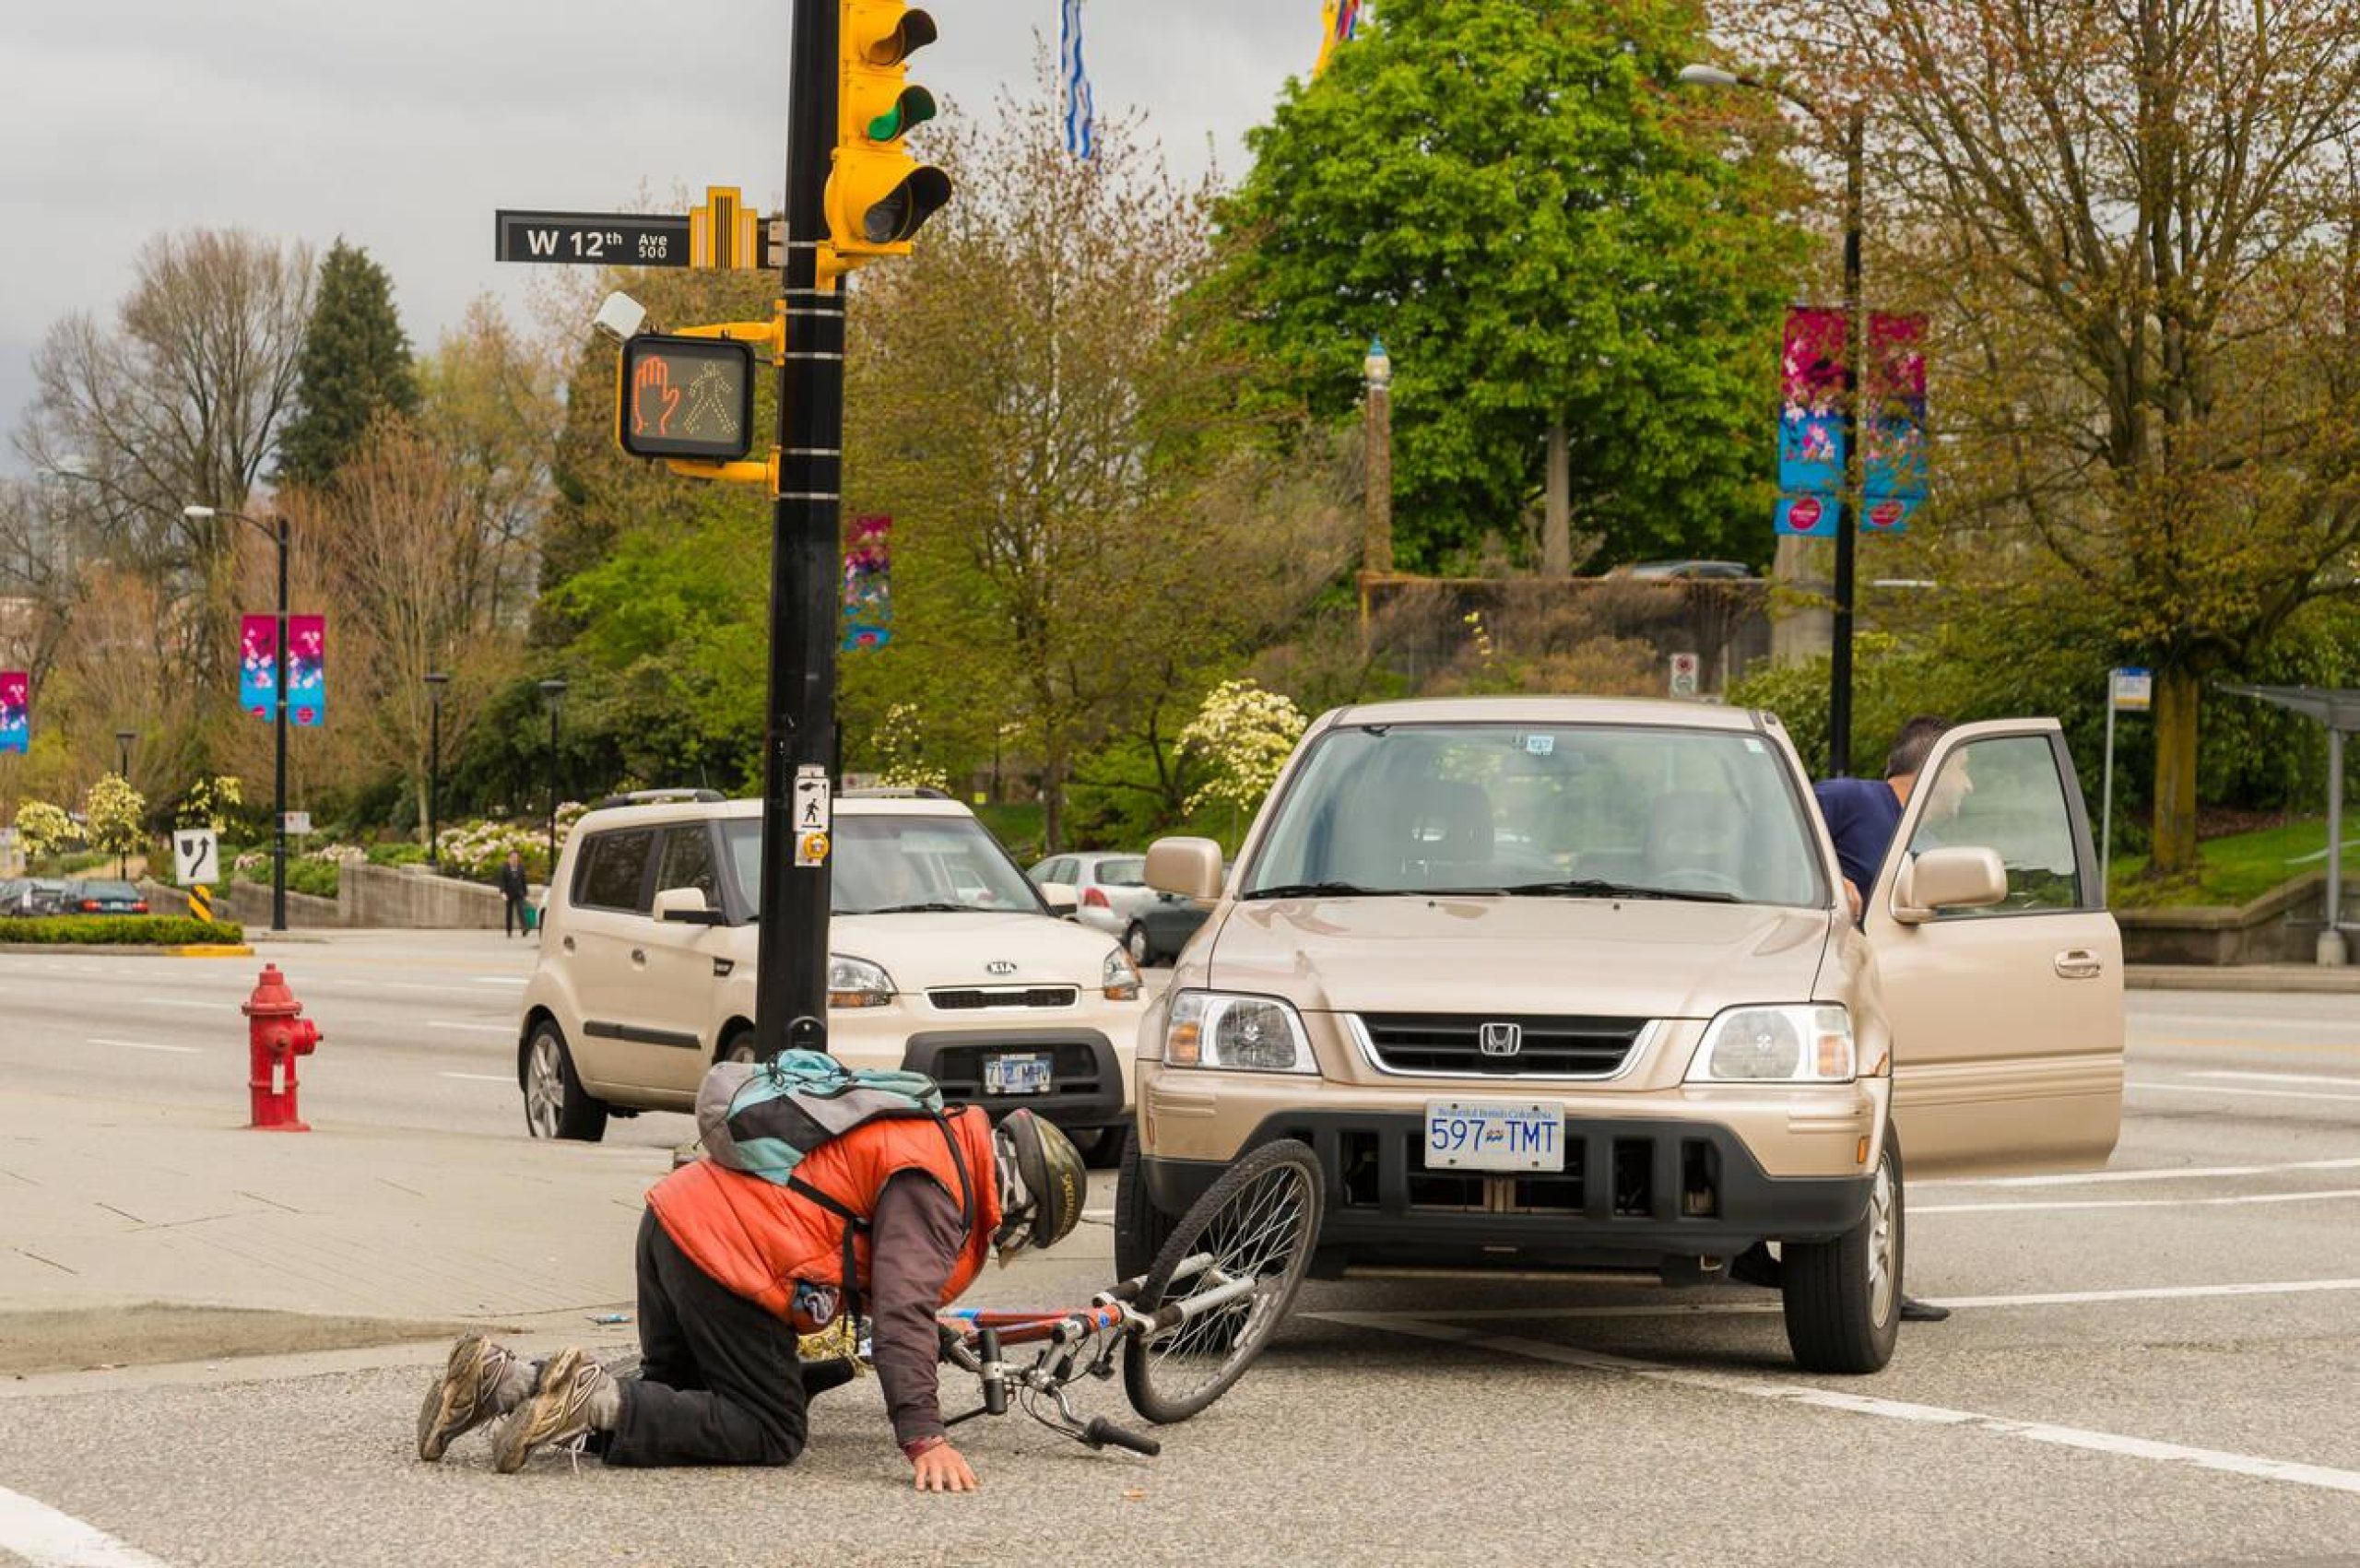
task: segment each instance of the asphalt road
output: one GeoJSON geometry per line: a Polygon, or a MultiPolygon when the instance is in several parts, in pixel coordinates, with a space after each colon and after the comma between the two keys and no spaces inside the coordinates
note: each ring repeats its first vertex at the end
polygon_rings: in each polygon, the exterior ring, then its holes
{"type": "MultiPolygon", "coordinates": [[[[1280,1341],[1221,1404],[1165,1436],[1160,1460],[1089,1454],[1014,1416],[960,1432],[985,1487],[974,1498],[911,1495],[871,1381],[820,1401],[810,1452],[786,1473],[620,1473],[552,1456],[502,1479],[475,1439],[432,1468],[409,1456],[411,1418],[437,1347],[38,1378],[0,1391],[0,1543],[65,1517],[144,1554],[47,1560],[188,1564],[900,1563],[1012,1562],[2127,1564],[2348,1561],[2360,1545],[2360,1006],[2354,997],[2136,994],[2124,1139],[2107,1173],[2056,1181],[1918,1184],[1910,1190],[1909,1285],[1958,1309],[1947,1325],[1906,1326],[1893,1366],[1869,1380],[1803,1377],[1788,1362],[1774,1298],[1764,1292],[1467,1283],[1315,1286],[1280,1341]]],[[[493,939],[283,951],[300,993],[333,1023],[317,1071],[337,1073],[344,1114],[522,1140],[513,1087],[487,1080],[507,1070],[504,1038],[437,1024],[498,1024],[524,957],[493,939]]],[[[142,1068],[196,1095],[237,1091],[243,1059],[228,1002],[254,966],[200,966],[0,957],[0,1079],[61,1091],[88,1067],[153,1045],[142,1068]]],[[[981,1301],[1077,1300],[1108,1278],[1109,1232],[1099,1222],[1043,1265],[986,1276],[981,1301]]],[[[669,1143],[686,1120],[646,1116],[615,1136],[669,1143]]],[[[1119,1385],[1085,1390],[1092,1412],[1123,1414],[1119,1385]]]]}

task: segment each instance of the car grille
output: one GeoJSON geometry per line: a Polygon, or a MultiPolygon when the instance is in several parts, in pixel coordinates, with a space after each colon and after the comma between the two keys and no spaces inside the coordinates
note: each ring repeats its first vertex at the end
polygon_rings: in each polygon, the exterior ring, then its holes
{"type": "Polygon", "coordinates": [[[1078,999],[1078,988],[1070,986],[1037,986],[1030,987],[974,987],[937,989],[926,994],[934,1008],[943,1010],[980,1010],[1011,1008],[1045,1008],[1072,1007],[1078,999]]]}
{"type": "Polygon", "coordinates": [[[1649,1021],[1642,1019],[1572,1016],[1370,1014],[1360,1018],[1376,1064],[1387,1071],[1474,1077],[1606,1077],[1619,1070],[1649,1021]],[[1512,1023],[1521,1032],[1518,1049],[1512,1055],[1485,1054],[1481,1045],[1484,1025],[1512,1023]]]}

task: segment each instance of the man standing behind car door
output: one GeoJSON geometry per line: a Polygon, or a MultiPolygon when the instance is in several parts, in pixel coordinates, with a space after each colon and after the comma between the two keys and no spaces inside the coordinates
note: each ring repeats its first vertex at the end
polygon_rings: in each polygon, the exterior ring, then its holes
{"type": "MultiPolygon", "coordinates": [[[[1923,714],[1906,722],[1888,753],[1882,780],[1839,778],[1815,784],[1814,796],[1837,853],[1849,910],[1856,924],[1862,918],[1866,893],[1873,885],[1929,754],[1940,737],[1951,726],[1950,720],[1923,714]]],[[[1950,1315],[1949,1309],[1904,1295],[1901,1320],[1915,1322],[1944,1321],[1950,1315]]]]}

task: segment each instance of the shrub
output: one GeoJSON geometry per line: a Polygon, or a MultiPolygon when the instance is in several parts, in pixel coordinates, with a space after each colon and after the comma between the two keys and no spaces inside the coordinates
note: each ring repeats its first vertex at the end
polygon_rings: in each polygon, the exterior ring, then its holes
{"type": "Polygon", "coordinates": [[[27,800],[20,803],[15,822],[22,846],[29,858],[39,860],[55,853],[77,836],[71,819],[62,807],[45,801],[27,800]]]}
{"type": "Polygon", "coordinates": [[[367,851],[367,862],[372,866],[391,867],[423,864],[430,858],[426,847],[416,843],[397,842],[371,845],[367,851]]]}
{"type": "Polygon", "coordinates": [[[21,944],[90,945],[95,946],[233,944],[243,941],[242,926],[234,922],[204,923],[188,917],[153,914],[0,920],[0,945],[21,944]]]}

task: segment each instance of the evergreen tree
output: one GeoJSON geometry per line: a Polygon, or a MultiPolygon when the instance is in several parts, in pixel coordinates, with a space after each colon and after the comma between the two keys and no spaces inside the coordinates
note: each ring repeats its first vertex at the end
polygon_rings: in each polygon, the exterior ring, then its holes
{"type": "Polygon", "coordinates": [[[383,412],[414,413],[420,399],[409,344],[394,304],[390,276],[360,247],[348,245],[339,237],[324,259],[301,357],[296,412],[280,432],[279,480],[315,487],[326,485],[360,442],[370,426],[383,412]]]}

